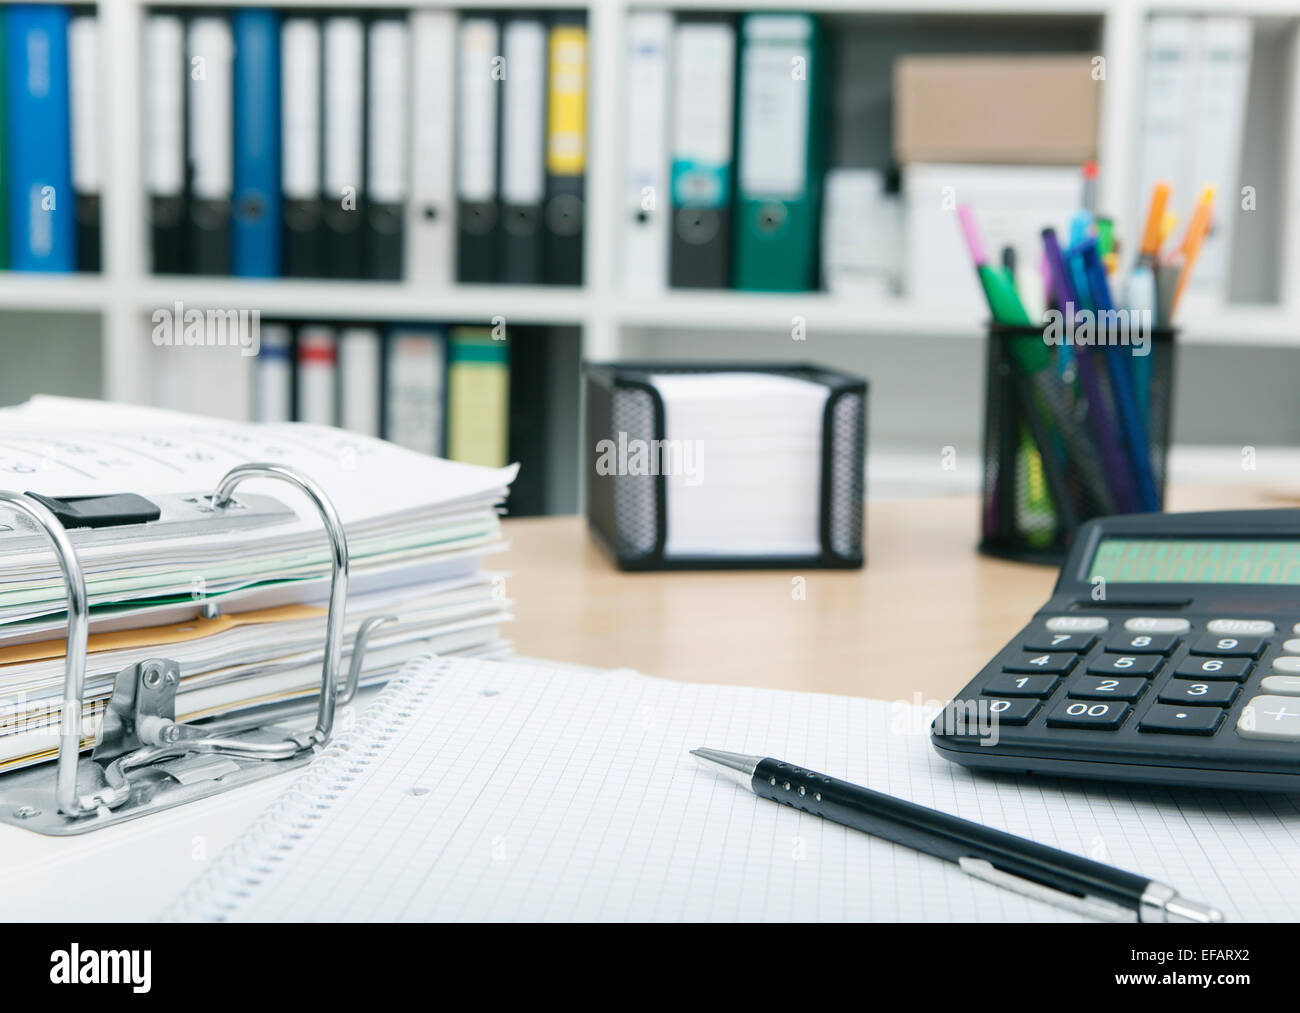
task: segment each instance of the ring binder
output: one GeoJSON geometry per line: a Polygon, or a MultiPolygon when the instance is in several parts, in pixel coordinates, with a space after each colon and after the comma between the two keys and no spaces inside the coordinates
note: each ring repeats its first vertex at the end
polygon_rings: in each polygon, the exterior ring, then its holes
{"type": "Polygon", "coordinates": [[[180,665],[167,658],[148,658],[119,672],[90,760],[80,758],[89,626],[89,603],[85,579],[72,539],[53,511],[33,495],[0,490],[0,505],[30,518],[54,548],[67,588],[67,643],[58,753],[53,778],[43,766],[0,776],[0,821],[56,837],[84,833],[215,794],[300,766],[331,741],[337,704],[350,702],[356,692],[365,647],[372,629],[396,616],[372,617],[358,630],[346,683],[340,690],[338,679],[349,571],[346,534],[335,508],[319,485],[297,470],[280,464],[248,463],[229,470],[210,497],[201,497],[214,521],[228,510],[248,510],[247,500],[234,500],[234,490],[248,478],[273,478],[289,483],[313,501],[330,538],[332,575],[326,623],[326,638],[315,726],[306,732],[269,723],[303,711],[300,701],[197,725],[175,721],[175,696],[180,683],[180,665]]]}

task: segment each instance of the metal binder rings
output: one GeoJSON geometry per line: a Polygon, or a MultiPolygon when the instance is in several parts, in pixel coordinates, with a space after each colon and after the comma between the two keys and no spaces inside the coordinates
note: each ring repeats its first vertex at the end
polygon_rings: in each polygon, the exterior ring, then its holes
{"type": "Polygon", "coordinates": [[[232,497],[236,487],[249,478],[276,478],[295,486],[315,504],[330,538],[332,574],[321,681],[314,728],[303,732],[270,723],[302,710],[301,704],[279,705],[198,725],[175,721],[175,698],[180,682],[179,664],[167,658],[150,658],[127,667],[117,675],[97,742],[88,761],[80,758],[89,629],[89,605],[85,579],[71,537],[50,508],[28,494],[0,491],[0,506],[29,517],[54,547],[67,589],[67,644],[55,775],[40,767],[0,776],[0,821],[50,835],[80,834],[228,790],[304,764],[332,738],[337,703],[350,701],[355,693],[369,632],[394,616],[371,617],[358,632],[345,685],[340,692],[338,680],[349,570],[346,534],[332,502],[313,480],[290,466],[252,462],[233,468],[223,477],[214,493],[189,499],[219,524],[226,510],[249,510],[248,504],[232,497]]]}

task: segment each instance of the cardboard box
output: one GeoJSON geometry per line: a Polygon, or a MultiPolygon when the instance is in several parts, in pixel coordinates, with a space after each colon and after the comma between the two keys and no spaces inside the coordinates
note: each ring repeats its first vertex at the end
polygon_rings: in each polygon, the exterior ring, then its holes
{"type": "Polygon", "coordinates": [[[1079,164],[1096,156],[1098,112],[1101,82],[1094,80],[1092,56],[1066,54],[1037,56],[1001,55],[979,56],[908,56],[897,59],[894,70],[894,155],[899,163],[930,162],[1050,164],[1079,164]]]}

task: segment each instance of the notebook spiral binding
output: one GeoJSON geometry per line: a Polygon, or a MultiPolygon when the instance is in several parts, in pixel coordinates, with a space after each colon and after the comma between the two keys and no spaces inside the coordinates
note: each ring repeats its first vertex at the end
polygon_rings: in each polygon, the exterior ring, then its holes
{"type": "Polygon", "coordinates": [[[330,801],[353,788],[383,745],[385,733],[398,731],[400,721],[434,689],[448,662],[436,664],[431,677],[427,667],[433,655],[413,658],[368,707],[351,728],[333,741],[285,790],[246,831],[214,859],[207,869],[160,915],[163,921],[225,921],[237,910],[248,892],[243,888],[257,886],[280,865],[288,861],[288,851],[323,818],[319,808],[324,792],[330,801]],[[230,891],[229,883],[239,883],[239,890],[230,891]]]}
{"type": "Polygon", "coordinates": [[[221,792],[302,765],[331,743],[336,707],[351,700],[356,691],[366,644],[372,629],[394,616],[371,617],[359,629],[344,687],[338,683],[348,582],[349,560],[345,530],[331,501],[312,479],[293,468],[278,464],[248,463],[229,470],[211,494],[187,498],[204,515],[221,524],[228,511],[248,511],[248,505],[234,498],[235,488],[247,479],[278,479],[296,487],[316,506],[331,541],[331,576],[320,692],[315,701],[316,723],[308,732],[271,723],[301,713],[301,702],[268,707],[196,725],[175,721],[175,697],[181,681],[180,665],[169,658],[148,658],[119,671],[90,760],[81,758],[90,611],[86,582],[71,537],[55,513],[35,495],[0,490],[0,505],[30,519],[54,548],[67,588],[67,638],[58,748],[54,774],[41,766],[0,776],[0,821],[36,832],[59,836],[85,833],[221,792]]]}

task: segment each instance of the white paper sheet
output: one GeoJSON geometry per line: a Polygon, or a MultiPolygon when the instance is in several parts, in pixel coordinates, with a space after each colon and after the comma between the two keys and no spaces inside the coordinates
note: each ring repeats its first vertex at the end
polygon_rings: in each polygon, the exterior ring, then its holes
{"type": "Polygon", "coordinates": [[[1298,798],[1033,779],[985,779],[938,757],[928,742],[928,715],[916,705],[756,689],[679,684],[623,672],[596,672],[517,664],[429,660],[412,662],[403,678],[164,913],[169,918],[248,920],[1071,920],[1070,913],[969,877],[954,865],[755,797],[699,768],[687,750],[703,745],[784,759],[1128,869],[1172,885],[1189,898],[1218,905],[1230,919],[1291,919],[1300,905],[1300,811],[1298,798]]]}

